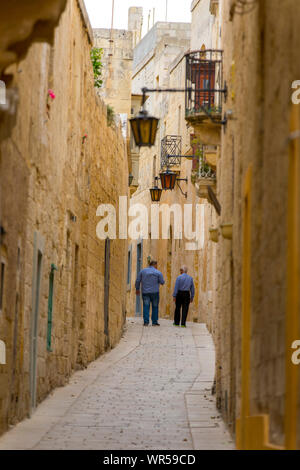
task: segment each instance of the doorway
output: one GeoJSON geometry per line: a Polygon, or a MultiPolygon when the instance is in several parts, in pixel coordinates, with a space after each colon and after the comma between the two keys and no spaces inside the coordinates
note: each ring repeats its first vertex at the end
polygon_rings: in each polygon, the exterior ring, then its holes
{"type": "Polygon", "coordinates": [[[108,237],[105,242],[105,260],[104,283],[104,333],[106,336],[106,344],[108,347],[109,343],[109,295],[110,273],[110,240],[108,237]]]}
{"type": "Polygon", "coordinates": [[[30,387],[31,405],[31,409],[36,409],[36,399],[37,377],[37,366],[38,332],[39,305],[40,301],[40,288],[41,284],[42,264],[42,260],[43,256],[41,251],[39,249],[37,252],[36,266],[34,275],[33,292],[32,320],[31,325],[31,357],[30,380],[30,387]]]}
{"type": "MultiPolygon", "coordinates": [[[[136,275],[137,277],[139,273],[142,269],[143,262],[142,261],[142,255],[143,257],[142,248],[142,241],[137,244],[137,262],[136,275]]],[[[136,311],[135,316],[140,317],[141,315],[141,294],[136,296],[136,311]]]]}
{"type": "Polygon", "coordinates": [[[32,305],[30,329],[30,372],[29,376],[30,396],[30,414],[36,408],[37,394],[37,371],[38,349],[38,335],[39,315],[41,291],[42,273],[43,257],[45,241],[41,234],[35,231],[34,238],[33,270],[32,285],[32,305]]]}

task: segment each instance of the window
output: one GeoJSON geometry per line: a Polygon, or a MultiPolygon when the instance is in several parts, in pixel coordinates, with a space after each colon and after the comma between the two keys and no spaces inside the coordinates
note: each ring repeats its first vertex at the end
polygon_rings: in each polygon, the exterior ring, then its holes
{"type": "Polygon", "coordinates": [[[48,307],[48,315],[47,336],[47,351],[52,352],[52,336],[53,314],[53,304],[54,282],[54,273],[57,269],[54,264],[52,264],[51,269],[51,271],[49,277],[49,286],[48,307]]]}
{"type": "Polygon", "coordinates": [[[110,261],[111,245],[111,241],[108,237],[105,241],[105,258],[104,281],[104,333],[107,337],[107,346],[109,343],[109,305],[110,271],[110,261]]]}
{"type": "Polygon", "coordinates": [[[130,246],[130,248],[128,250],[128,260],[127,277],[127,290],[130,290],[131,286],[131,281],[132,263],[132,246],[130,246]]]}

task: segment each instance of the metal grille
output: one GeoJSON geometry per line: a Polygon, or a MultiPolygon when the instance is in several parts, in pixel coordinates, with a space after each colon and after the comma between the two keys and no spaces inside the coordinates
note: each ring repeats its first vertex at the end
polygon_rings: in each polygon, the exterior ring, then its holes
{"type": "Polygon", "coordinates": [[[216,179],[216,173],[206,160],[205,154],[207,150],[206,146],[202,144],[198,144],[196,148],[197,149],[194,149],[195,158],[195,162],[193,166],[194,171],[196,171],[197,175],[199,178],[203,178],[216,179]]]}
{"type": "Polygon", "coordinates": [[[222,60],[223,52],[219,50],[205,50],[201,51],[195,51],[186,55],[186,117],[203,113],[203,108],[212,115],[221,115],[222,111],[223,97],[224,92],[223,85],[223,81],[222,60]]]}
{"type": "Polygon", "coordinates": [[[180,136],[168,135],[162,139],[161,144],[161,168],[171,166],[180,165],[181,157],[180,159],[182,148],[182,137],[180,136]]]}

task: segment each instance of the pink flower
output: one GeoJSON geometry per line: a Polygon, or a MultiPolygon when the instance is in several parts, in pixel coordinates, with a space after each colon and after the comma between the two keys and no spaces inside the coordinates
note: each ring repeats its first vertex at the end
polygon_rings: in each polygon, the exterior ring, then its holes
{"type": "Polygon", "coordinates": [[[53,90],[49,89],[48,92],[48,94],[53,101],[56,97],[56,96],[53,90]]]}

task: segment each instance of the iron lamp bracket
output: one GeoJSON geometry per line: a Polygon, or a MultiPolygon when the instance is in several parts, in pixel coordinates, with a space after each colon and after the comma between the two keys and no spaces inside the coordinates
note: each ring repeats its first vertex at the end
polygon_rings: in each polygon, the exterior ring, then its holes
{"type": "Polygon", "coordinates": [[[180,190],[181,194],[187,199],[187,192],[184,193],[179,183],[179,181],[183,181],[187,183],[188,183],[188,179],[186,178],[177,178],[176,181],[177,185],[180,190]]]}

